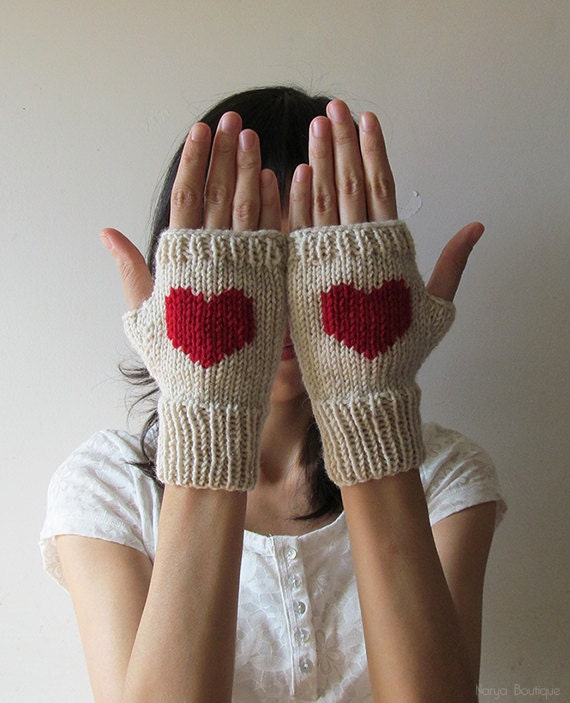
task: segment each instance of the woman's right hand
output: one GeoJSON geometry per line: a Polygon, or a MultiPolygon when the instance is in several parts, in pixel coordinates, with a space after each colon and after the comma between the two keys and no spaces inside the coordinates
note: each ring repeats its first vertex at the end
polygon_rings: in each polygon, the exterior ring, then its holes
{"type": "MultiPolygon", "coordinates": [[[[250,129],[243,130],[240,116],[234,112],[227,112],[221,119],[212,143],[210,128],[204,123],[196,123],[190,131],[184,146],[171,195],[169,229],[227,229],[242,231],[281,228],[281,207],[278,185],[274,173],[268,169],[262,169],[258,135],[250,129]],[[210,167],[207,162],[211,151],[210,167]]],[[[128,310],[137,309],[153,292],[153,280],[143,255],[131,241],[116,229],[106,228],[100,234],[101,240],[111,252],[119,267],[128,310]]]]}
{"type": "Polygon", "coordinates": [[[158,408],[160,428],[156,459],[157,475],[164,483],[231,490],[248,490],[255,485],[259,464],[259,439],[284,335],[286,239],[279,231],[281,224],[280,200],[276,177],[271,171],[261,169],[260,143],[255,131],[243,130],[240,116],[231,112],[223,115],[212,143],[210,129],[202,122],[194,125],[184,145],[171,194],[169,228],[161,234],[156,251],[154,281],[138,249],[114,229],[103,231],[120,266],[129,311],[122,317],[128,339],[160,389],[158,408]]]}

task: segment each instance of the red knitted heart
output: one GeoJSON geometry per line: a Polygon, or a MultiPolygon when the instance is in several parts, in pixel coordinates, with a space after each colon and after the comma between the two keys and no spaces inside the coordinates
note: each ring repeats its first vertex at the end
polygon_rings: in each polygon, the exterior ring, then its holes
{"type": "Polygon", "coordinates": [[[255,325],[253,299],[246,297],[242,290],[229,289],[206,300],[203,293],[195,294],[188,288],[172,288],[170,294],[165,297],[165,314],[167,334],[174,347],[183,351],[193,361],[207,368],[219,362],[225,357],[239,350],[252,341],[255,335],[255,325]]]}
{"type": "Polygon", "coordinates": [[[404,280],[388,280],[379,288],[372,288],[369,293],[355,288],[353,284],[342,284],[331,287],[329,291],[321,293],[322,316],[324,332],[371,360],[391,347],[407,330],[411,326],[412,311],[410,290],[404,280]]]}

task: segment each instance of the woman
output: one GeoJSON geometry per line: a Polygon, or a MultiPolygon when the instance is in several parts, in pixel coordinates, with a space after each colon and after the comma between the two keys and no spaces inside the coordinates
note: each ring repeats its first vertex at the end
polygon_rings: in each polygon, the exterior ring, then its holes
{"type": "Polygon", "coordinates": [[[414,264],[413,244],[404,224],[397,221],[395,189],[378,118],[364,112],[357,128],[345,103],[286,88],[269,88],[231,96],[194,125],[174,160],[164,185],[147,264],[132,243],[116,230],[104,230],[101,237],[119,264],[129,311],[125,316],[126,332],[160,389],[160,399],[143,436],[143,449],[126,433],[101,432],[73,454],[54,477],[42,540],[48,567],[72,593],[96,701],[373,701],[475,701],[479,668],[483,578],[493,532],[505,509],[490,459],[465,437],[434,425],[420,426],[416,371],[453,321],[452,301],[469,254],[484,230],[478,222],[466,226],[446,245],[425,291],[414,264]]]}

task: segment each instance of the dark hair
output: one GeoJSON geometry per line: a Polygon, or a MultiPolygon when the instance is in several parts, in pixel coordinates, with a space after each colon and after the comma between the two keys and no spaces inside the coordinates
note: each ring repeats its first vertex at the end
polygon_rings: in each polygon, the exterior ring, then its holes
{"type": "MultiPolygon", "coordinates": [[[[308,132],[311,121],[317,116],[326,114],[326,107],[331,98],[323,95],[312,96],[297,88],[286,86],[277,86],[253,89],[229,96],[213,107],[199,120],[209,125],[213,135],[224,112],[234,111],[241,115],[244,128],[253,129],[259,136],[263,168],[272,169],[277,176],[282,202],[285,202],[294,170],[299,163],[308,163],[308,132]]],[[[296,516],[295,519],[308,520],[338,513],[342,508],[341,490],[327,477],[322,456],[322,445],[319,431],[314,420],[308,428],[299,460],[305,471],[312,511],[306,515],[296,516]]],[[[182,143],[175,154],[167,170],[157,199],[152,223],[151,238],[147,254],[147,263],[154,276],[155,254],[161,232],[169,227],[170,211],[170,196],[184,144],[182,143]]],[[[154,403],[154,407],[147,419],[141,433],[141,448],[146,461],[136,465],[157,482],[153,453],[148,445],[148,435],[158,424],[158,414],[154,403]]],[[[153,400],[159,390],[145,367],[127,368],[121,367],[123,374],[135,385],[149,388],[135,403],[144,400],[153,400]]]]}

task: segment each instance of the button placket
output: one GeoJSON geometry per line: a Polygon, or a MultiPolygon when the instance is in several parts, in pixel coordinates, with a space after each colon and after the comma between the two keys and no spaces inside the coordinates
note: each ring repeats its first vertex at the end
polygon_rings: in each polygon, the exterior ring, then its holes
{"type": "Polygon", "coordinates": [[[297,551],[294,547],[290,546],[285,549],[285,556],[288,561],[291,562],[298,556],[298,552],[297,551]]]}
{"type": "Polygon", "coordinates": [[[293,606],[297,615],[301,616],[305,614],[306,610],[306,605],[304,601],[300,601],[298,600],[294,602],[294,606],[293,606]]]}
{"type": "Polygon", "coordinates": [[[292,542],[292,538],[283,538],[281,548],[276,550],[279,556],[278,561],[284,578],[282,578],[284,603],[290,627],[291,642],[293,659],[293,695],[306,700],[317,700],[316,643],[300,545],[292,542]]]}

